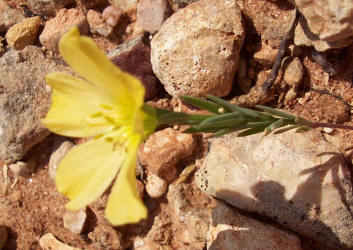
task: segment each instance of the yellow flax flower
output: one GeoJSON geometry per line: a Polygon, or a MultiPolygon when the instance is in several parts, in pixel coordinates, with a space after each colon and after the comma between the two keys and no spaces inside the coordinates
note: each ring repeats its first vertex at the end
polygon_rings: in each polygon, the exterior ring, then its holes
{"type": "Polygon", "coordinates": [[[120,225],[137,222],[147,217],[147,210],[139,196],[136,185],[135,171],[138,145],[148,135],[154,131],[157,123],[156,117],[143,111],[144,99],[144,87],[138,79],[122,71],[111,62],[102,51],[98,49],[92,40],[87,37],[80,36],[78,29],[73,28],[61,38],[59,45],[59,51],[70,67],[85,80],[58,72],[49,73],[46,77],[46,81],[52,88],[52,102],[51,107],[43,122],[46,127],[57,134],[73,137],[93,137],[90,141],[76,147],[67,154],[61,162],[56,173],[55,179],[58,190],[70,199],[66,207],[70,210],[76,210],[84,207],[101,196],[114,181],[105,211],[106,217],[113,225],[120,225]]]}

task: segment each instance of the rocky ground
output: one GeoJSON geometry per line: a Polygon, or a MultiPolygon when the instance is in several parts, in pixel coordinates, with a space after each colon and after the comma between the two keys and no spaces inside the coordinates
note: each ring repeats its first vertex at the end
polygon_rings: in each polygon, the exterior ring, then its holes
{"type": "Polygon", "coordinates": [[[257,135],[241,138],[233,134],[213,139],[207,134],[193,135],[182,133],[184,127],[161,127],[140,147],[137,171],[138,188],[149,211],[148,219],[135,225],[113,227],[103,218],[108,192],[85,209],[73,213],[65,210],[66,197],[57,192],[53,179],[59,162],[70,149],[85,140],[75,140],[52,134],[40,124],[49,107],[51,89],[45,84],[44,75],[55,70],[73,73],[59,56],[57,45],[61,35],[77,25],[81,33],[91,37],[116,65],[140,78],[146,88],[145,101],[164,108],[193,113],[198,111],[180,101],[179,96],[188,95],[203,97],[206,93],[216,95],[243,106],[262,104],[281,109],[314,121],[353,125],[351,112],[353,103],[353,2],[349,0],[306,1],[302,0],[236,0],[50,0],[46,1],[24,0],[0,0],[0,249],[250,249],[353,249],[353,227],[352,152],[353,132],[339,129],[317,129],[300,134],[289,132],[279,135],[257,135]],[[267,93],[260,90],[270,74],[280,47],[281,41],[295,19],[295,6],[301,14],[293,36],[285,48],[285,56],[276,79],[267,93]]]}

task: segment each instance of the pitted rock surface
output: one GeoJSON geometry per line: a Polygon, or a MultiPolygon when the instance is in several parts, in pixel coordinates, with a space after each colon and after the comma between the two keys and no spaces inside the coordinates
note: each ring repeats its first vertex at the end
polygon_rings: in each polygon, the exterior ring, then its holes
{"type": "Polygon", "coordinates": [[[234,0],[219,1],[217,0],[202,0],[191,4],[184,8],[179,10],[163,23],[161,28],[151,41],[151,60],[154,73],[163,84],[167,92],[173,96],[187,95],[196,96],[203,96],[206,94],[212,94],[218,96],[224,96],[228,94],[232,86],[232,82],[238,66],[239,56],[238,54],[242,46],[245,34],[242,24],[241,11],[234,0]]]}
{"type": "Polygon", "coordinates": [[[258,213],[269,217],[288,228],[310,238],[331,246],[343,248],[353,247],[353,218],[352,214],[353,206],[353,201],[351,177],[344,158],[338,149],[322,139],[320,132],[315,130],[300,134],[289,132],[277,135],[269,135],[265,137],[261,134],[245,137],[237,137],[235,133],[211,140],[209,152],[204,161],[202,168],[197,172],[195,181],[199,187],[208,194],[224,200],[228,203],[245,210],[258,213]]]}

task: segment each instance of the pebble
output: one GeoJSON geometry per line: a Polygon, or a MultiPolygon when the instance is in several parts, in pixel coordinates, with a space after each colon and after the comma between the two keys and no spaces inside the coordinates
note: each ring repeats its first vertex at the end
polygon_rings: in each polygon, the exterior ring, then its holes
{"type": "Polygon", "coordinates": [[[4,54],[0,59],[0,93],[0,156],[6,163],[13,163],[19,160],[36,144],[43,140],[50,132],[42,126],[41,120],[46,114],[49,108],[50,102],[50,90],[47,86],[44,79],[45,75],[53,71],[65,71],[66,67],[59,64],[60,60],[56,63],[51,60],[45,58],[40,48],[30,45],[21,51],[11,50],[4,54]]]}
{"type": "Polygon", "coordinates": [[[43,250],[80,250],[80,248],[78,248],[72,247],[63,243],[56,239],[54,235],[50,233],[48,233],[44,235],[39,239],[39,244],[42,249],[43,250]]]}
{"type": "Polygon", "coordinates": [[[323,131],[328,134],[330,134],[335,130],[332,128],[326,127],[322,129],[324,130],[323,131]]]}
{"type": "Polygon", "coordinates": [[[164,194],[167,190],[168,185],[167,181],[164,180],[157,175],[153,174],[148,174],[147,179],[146,191],[151,198],[159,198],[164,195],[164,194]]]}
{"type": "Polygon", "coordinates": [[[119,8],[115,6],[108,6],[103,10],[102,17],[103,19],[107,24],[108,25],[112,27],[115,27],[119,21],[121,16],[123,13],[123,11],[119,8]]]}
{"type": "Polygon", "coordinates": [[[108,225],[103,224],[99,224],[94,228],[93,232],[88,233],[88,238],[93,241],[91,245],[93,248],[91,249],[126,249],[130,246],[128,241],[123,239],[123,236],[121,232],[108,225]]]}
{"type": "MultiPolygon", "coordinates": [[[[290,60],[288,64],[284,70],[284,74],[283,79],[285,83],[289,86],[290,90],[286,93],[284,101],[285,103],[289,103],[290,100],[294,99],[297,95],[297,90],[299,86],[302,81],[304,73],[304,69],[302,64],[299,58],[295,57],[293,58],[287,58],[290,60]]],[[[286,62],[286,60],[283,61],[286,62]]]]}
{"type": "Polygon", "coordinates": [[[139,157],[141,164],[146,165],[148,172],[158,175],[165,178],[169,181],[176,177],[169,174],[172,172],[176,174],[176,164],[182,159],[184,159],[192,155],[195,148],[197,144],[195,139],[194,139],[193,135],[179,132],[170,128],[165,129],[161,130],[154,133],[149,137],[142,148],[139,152],[139,157]]]}
{"type": "Polygon", "coordinates": [[[254,54],[253,56],[254,58],[260,65],[268,67],[272,67],[273,64],[277,56],[278,50],[279,49],[272,48],[270,45],[262,43],[261,49],[255,53],[254,54]]]}
{"type": "Polygon", "coordinates": [[[136,37],[125,42],[117,47],[116,49],[109,51],[108,56],[112,62],[123,70],[135,76],[140,79],[145,87],[145,100],[149,100],[158,94],[161,85],[158,80],[155,76],[152,69],[152,65],[150,59],[150,53],[151,49],[146,38],[142,34],[136,37]]]}
{"type": "Polygon", "coordinates": [[[90,9],[87,13],[87,20],[90,28],[90,32],[93,33],[100,34],[106,37],[110,35],[112,33],[113,29],[113,27],[109,25],[103,20],[102,15],[101,13],[95,10],[90,9]]]}
{"type": "Polygon", "coordinates": [[[66,9],[64,8],[59,10],[59,11],[55,17],[46,22],[46,24],[39,38],[41,44],[45,46],[49,50],[54,52],[58,52],[58,43],[62,35],[76,25],[79,29],[81,34],[88,34],[89,28],[86,17],[83,12],[78,9],[73,8],[71,9],[66,9]]]}
{"type": "Polygon", "coordinates": [[[34,17],[28,18],[25,19],[21,22],[14,25],[10,27],[6,34],[6,40],[9,45],[13,48],[17,50],[21,50],[23,49],[28,45],[33,45],[36,40],[38,31],[41,23],[41,19],[38,15],[34,17]]]}
{"type": "Polygon", "coordinates": [[[58,10],[71,4],[75,2],[74,0],[39,0],[28,0],[29,6],[32,11],[33,12],[40,15],[50,16],[54,16],[58,10]]]}
{"type": "Polygon", "coordinates": [[[288,250],[301,250],[301,243],[299,238],[295,234],[267,223],[259,221],[249,217],[241,215],[237,210],[228,206],[221,202],[219,202],[214,209],[213,207],[210,227],[207,234],[207,249],[212,250],[230,250],[237,249],[241,250],[254,249],[288,250]]]}
{"type": "Polygon", "coordinates": [[[310,0],[294,0],[295,5],[303,16],[298,25],[295,31],[294,41],[296,45],[313,45],[317,51],[324,51],[328,49],[344,47],[352,43],[353,29],[353,8],[352,1],[348,0],[343,1],[337,0],[324,0],[320,1],[310,0]]]}
{"type": "Polygon", "coordinates": [[[110,4],[120,8],[125,13],[130,14],[136,12],[137,4],[138,4],[138,0],[109,0],[109,2],[110,4]]]}
{"type": "Polygon", "coordinates": [[[26,178],[30,176],[31,174],[35,169],[35,161],[29,161],[28,163],[20,161],[17,162],[9,165],[9,169],[17,176],[21,176],[26,178]]]}
{"type": "Polygon", "coordinates": [[[5,226],[0,225],[0,249],[3,249],[4,245],[5,246],[8,236],[7,230],[5,226]]]}
{"type": "Polygon", "coordinates": [[[0,33],[4,33],[12,26],[17,23],[18,23],[22,22],[25,18],[22,14],[20,10],[19,10],[12,8],[9,7],[4,0],[0,0],[0,33]]]}
{"type": "Polygon", "coordinates": [[[151,60],[154,73],[164,86],[167,92],[174,97],[184,95],[197,96],[201,97],[210,94],[218,96],[225,96],[230,92],[232,85],[233,79],[237,70],[239,58],[239,52],[242,46],[245,34],[242,24],[241,11],[234,0],[221,1],[215,0],[202,0],[189,5],[175,13],[165,21],[160,29],[154,36],[151,42],[151,60]]]}
{"type": "Polygon", "coordinates": [[[172,12],[167,0],[140,0],[137,6],[137,20],[143,29],[148,32],[152,34],[156,33],[160,28],[165,20],[172,14],[172,12]]]}
{"type": "Polygon", "coordinates": [[[61,161],[65,156],[71,149],[74,145],[71,141],[65,140],[67,141],[64,141],[54,149],[50,157],[48,168],[49,175],[52,180],[56,179],[55,178],[56,171],[61,161]]]}
{"type": "Polygon", "coordinates": [[[73,233],[75,234],[79,234],[82,232],[86,219],[87,215],[86,213],[86,209],[79,209],[81,210],[73,211],[65,211],[64,218],[63,216],[64,227],[68,229],[73,233]]]}
{"type": "Polygon", "coordinates": [[[211,140],[209,150],[201,168],[196,173],[195,182],[197,186],[208,194],[223,200],[232,205],[245,210],[267,216],[293,231],[327,245],[340,248],[353,248],[353,219],[351,213],[353,206],[353,199],[351,177],[344,157],[338,149],[330,143],[322,139],[320,131],[312,130],[301,134],[290,131],[276,135],[271,134],[265,137],[261,134],[244,137],[237,137],[235,133],[211,140]]]}

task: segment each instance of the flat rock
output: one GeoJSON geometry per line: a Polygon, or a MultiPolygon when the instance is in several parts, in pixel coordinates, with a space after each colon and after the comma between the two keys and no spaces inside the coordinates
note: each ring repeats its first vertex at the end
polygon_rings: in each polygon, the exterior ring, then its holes
{"type": "Polygon", "coordinates": [[[202,0],[191,4],[175,13],[163,23],[161,28],[152,39],[151,44],[151,60],[154,72],[165,88],[168,93],[173,96],[189,95],[192,96],[203,96],[206,94],[210,94],[218,96],[224,96],[228,94],[232,86],[232,82],[238,66],[239,56],[239,52],[242,46],[245,34],[242,24],[241,12],[235,0],[217,1],[219,0],[202,0]]]}
{"type": "Polygon", "coordinates": [[[53,16],[59,9],[67,6],[75,2],[74,0],[28,0],[29,6],[32,11],[33,12],[37,14],[49,16],[53,16]]]}
{"type": "Polygon", "coordinates": [[[211,140],[209,151],[202,166],[197,173],[195,181],[199,187],[207,193],[239,208],[267,216],[288,228],[303,235],[333,247],[348,248],[353,247],[353,218],[352,214],[353,206],[353,199],[351,177],[343,156],[337,148],[322,139],[319,131],[314,130],[301,134],[297,134],[292,131],[277,135],[269,135],[265,137],[261,134],[245,137],[238,137],[232,134],[211,140]]]}
{"type": "Polygon", "coordinates": [[[62,35],[71,29],[72,27],[77,26],[79,29],[81,34],[85,34],[88,33],[89,29],[87,21],[85,14],[78,9],[73,8],[71,9],[66,9],[64,8],[59,11],[55,17],[46,22],[46,24],[39,38],[41,44],[45,46],[49,50],[56,52],[58,51],[58,43],[62,35]]]}
{"type": "Polygon", "coordinates": [[[9,45],[13,48],[19,50],[23,49],[24,48],[28,45],[33,45],[37,38],[37,33],[39,29],[41,21],[41,19],[38,15],[34,17],[28,18],[25,19],[21,22],[14,25],[10,27],[6,34],[6,40],[9,45]]]}
{"type": "Polygon", "coordinates": [[[12,26],[17,23],[21,22],[25,18],[22,14],[21,11],[10,7],[6,4],[4,0],[0,0],[0,33],[4,33],[12,26]]]}
{"type": "Polygon", "coordinates": [[[56,143],[56,145],[55,145],[49,160],[48,169],[49,175],[52,180],[56,179],[55,178],[56,171],[59,165],[59,164],[64,157],[71,149],[74,145],[71,141],[67,140],[63,141],[61,141],[56,143]]]}
{"type": "Polygon", "coordinates": [[[235,249],[240,250],[256,249],[289,250],[301,250],[300,241],[296,235],[288,231],[260,221],[251,218],[240,214],[237,210],[219,202],[216,207],[212,211],[211,224],[207,234],[207,250],[231,250],[235,249]]]}
{"type": "Polygon", "coordinates": [[[52,233],[48,233],[44,235],[39,239],[39,244],[41,248],[41,249],[46,250],[54,250],[52,249],[59,250],[80,250],[80,248],[78,248],[72,247],[63,243],[56,239],[54,235],[52,233]]]}
{"type": "Polygon", "coordinates": [[[349,45],[353,40],[353,5],[351,0],[324,0],[320,1],[310,0],[293,0],[293,1],[306,20],[301,19],[295,34],[295,43],[298,45],[300,40],[304,41],[305,36],[310,40],[317,50],[322,51],[331,48],[338,48],[349,45]]]}
{"type": "Polygon", "coordinates": [[[137,5],[138,4],[138,0],[109,0],[109,2],[110,4],[120,8],[122,9],[124,13],[132,13],[136,11],[137,5]]]}
{"type": "Polygon", "coordinates": [[[66,211],[63,218],[64,226],[65,228],[69,229],[72,233],[76,234],[80,234],[82,231],[87,217],[86,208],[75,211],[66,211]]]}
{"type": "Polygon", "coordinates": [[[21,159],[25,154],[29,150],[48,135],[49,131],[42,126],[41,119],[45,116],[50,104],[50,89],[46,84],[44,80],[45,75],[50,72],[58,69],[57,65],[53,62],[46,59],[39,47],[31,46],[27,46],[24,50],[20,51],[11,50],[5,54],[0,59],[0,140],[0,157],[7,162],[11,163],[21,159]]]}
{"type": "Polygon", "coordinates": [[[167,0],[140,0],[137,6],[137,20],[143,29],[148,32],[153,34],[159,30],[166,18],[167,19],[172,13],[172,12],[167,0]]]}
{"type": "Polygon", "coordinates": [[[154,74],[152,69],[152,65],[150,59],[150,53],[151,49],[146,38],[142,35],[141,35],[129,40],[122,44],[117,47],[116,49],[109,51],[108,56],[112,62],[123,70],[137,77],[141,80],[144,85],[146,90],[145,95],[145,100],[149,100],[155,96],[158,92],[160,88],[160,84],[158,80],[154,74]]]}

